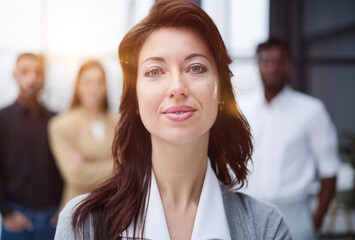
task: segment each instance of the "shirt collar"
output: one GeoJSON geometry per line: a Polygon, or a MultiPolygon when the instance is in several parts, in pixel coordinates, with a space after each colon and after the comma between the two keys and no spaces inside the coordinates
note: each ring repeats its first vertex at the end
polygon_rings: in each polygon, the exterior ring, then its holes
{"type": "Polygon", "coordinates": [[[14,104],[16,111],[23,116],[30,116],[35,117],[42,116],[44,111],[43,105],[39,104],[37,111],[35,111],[31,110],[31,109],[20,102],[21,101],[16,100],[14,103],[14,104]]]}
{"type": "Polygon", "coordinates": [[[219,185],[219,182],[212,168],[209,160],[207,168],[204,182],[197,211],[191,240],[212,239],[221,239],[226,240],[231,239],[230,237],[228,225],[224,208],[221,189],[219,185]]]}
{"type": "Polygon", "coordinates": [[[259,102],[260,106],[264,106],[273,107],[281,106],[286,98],[286,97],[291,90],[291,87],[287,85],[285,86],[284,86],[282,90],[272,99],[270,103],[268,103],[266,99],[264,93],[265,95],[264,91],[260,91],[258,95],[258,99],[257,102],[259,102]]]}
{"type": "MultiPolygon", "coordinates": [[[[217,178],[210,165],[210,161],[208,161],[207,168],[198,207],[196,214],[191,240],[197,240],[218,239],[229,240],[230,238],[229,230],[223,203],[221,189],[217,178]]],[[[147,200],[147,210],[144,231],[144,238],[146,239],[163,240],[170,239],[163,207],[154,173],[152,171],[152,176],[149,196],[149,203],[147,200]]],[[[133,237],[133,222],[122,236],[133,237]]]]}

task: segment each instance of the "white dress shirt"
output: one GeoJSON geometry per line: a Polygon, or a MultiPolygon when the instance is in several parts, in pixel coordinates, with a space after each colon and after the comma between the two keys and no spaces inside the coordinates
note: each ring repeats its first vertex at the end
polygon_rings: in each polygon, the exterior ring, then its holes
{"type": "MultiPolygon", "coordinates": [[[[196,240],[219,239],[227,240],[231,239],[229,232],[228,226],[223,204],[222,195],[218,180],[210,165],[210,160],[208,164],[201,194],[195,219],[191,240],[196,240]]],[[[144,239],[165,240],[170,239],[163,207],[154,173],[152,172],[151,186],[149,194],[147,197],[147,210],[144,229],[144,239]]],[[[129,237],[133,237],[133,222],[122,236],[129,237]]]]}
{"type": "Polygon", "coordinates": [[[307,197],[310,185],[315,177],[326,178],[335,176],[340,163],[337,151],[337,138],[336,131],[323,104],[320,100],[285,87],[269,104],[266,100],[263,92],[257,92],[238,100],[242,110],[250,124],[253,136],[254,144],[253,162],[249,166],[250,173],[248,183],[242,191],[255,197],[270,201],[297,201],[307,197]]]}

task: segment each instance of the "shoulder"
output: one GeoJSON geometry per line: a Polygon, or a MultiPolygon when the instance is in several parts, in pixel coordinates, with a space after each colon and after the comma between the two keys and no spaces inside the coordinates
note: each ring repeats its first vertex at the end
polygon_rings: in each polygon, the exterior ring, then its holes
{"type": "Polygon", "coordinates": [[[12,113],[15,107],[15,104],[10,104],[12,105],[5,106],[5,107],[0,109],[0,115],[1,119],[3,117],[8,117],[8,115],[12,113]]]}
{"type": "Polygon", "coordinates": [[[301,113],[303,114],[299,114],[299,118],[301,118],[308,123],[310,123],[306,125],[312,126],[311,129],[314,125],[318,125],[319,121],[325,122],[331,122],[331,119],[326,107],[324,103],[319,99],[315,97],[296,91],[292,90],[292,92],[290,92],[291,98],[287,106],[289,109],[291,103],[292,107],[292,111],[295,112],[301,113]]]}
{"type": "Polygon", "coordinates": [[[118,124],[119,118],[119,114],[115,114],[111,112],[108,111],[106,114],[106,118],[108,122],[115,125],[117,122],[118,124]]]}
{"type": "Polygon", "coordinates": [[[55,116],[56,114],[57,116],[57,112],[55,112],[49,109],[43,105],[42,104],[43,111],[48,118],[51,118],[55,116]]]}
{"type": "Polygon", "coordinates": [[[60,128],[62,127],[67,128],[74,125],[72,124],[79,120],[81,115],[79,111],[74,110],[70,110],[67,112],[65,112],[57,115],[52,118],[49,123],[51,129],[52,128],[60,128]]]}
{"type": "Polygon", "coordinates": [[[302,107],[306,107],[307,109],[309,108],[313,110],[318,109],[322,109],[325,107],[323,102],[319,99],[310,95],[294,90],[290,88],[288,89],[287,90],[287,96],[294,102],[302,107]]]}
{"type": "MultiPolygon", "coordinates": [[[[77,197],[68,202],[61,212],[60,211],[57,227],[56,229],[55,240],[62,240],[66,239],[70,240],[71,239],[75,239],[75,233],[72,224],[72,217],[77,205],[81,203],[81,201],[85,199],[88,195],[89,194],[85,194],[77,197]]],[[[84,229],[84,232],[86,231],[90,230],[89,229],[84,229]]]]}
{"type": "Polygon", "coordinates": [[[1,133],[5,132],[6,130],[10,130],[12,127],[14,123],[15,120],[19,118],[20,114],[20,109],[17,102],[14,102],[13,104],[3,107],[5,108],[0,109],[0,128],[2,129],[1,133]],[[8,120],[11,119],[11,121],[8,120]]]}
{"type": "Polygon", "coordinates": [[[238,207],[240,211],[247,216],[258,220],[256,223],[261,223],[265,222],[271,217],[275,219],[276,220],[280,220],[284,217],[283,216],[280,210],[272,204],[265,201],[259,200],[255,198],[240,192],[231,193],[234,195],[235,202],[237,202],[240,204],[232,206],[234,208],[238,207]]]}
{"type": "Polygon", "coordinates": [[[78,204],[79,204],[90,194],[88,193],[86,194],[80,195],[76,197],[69,201],[66,205],[62,210],[60,213],[60,216],[66,217],[70,217],[78,204]]]}
{"type": "Polygon", "coordinates": [[[273,205],[264,201],[259,200],[242,193],[229,191],[225,186],[221,186],[225,210],[231,234],[239,237],[236,238],[249,239],[292,239],[289,228],[280,210],[273,205]]]}

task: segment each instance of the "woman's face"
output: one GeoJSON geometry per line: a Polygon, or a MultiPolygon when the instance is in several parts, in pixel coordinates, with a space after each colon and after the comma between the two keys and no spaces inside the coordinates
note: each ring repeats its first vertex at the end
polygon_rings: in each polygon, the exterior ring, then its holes
{"type": "Polygon", "coordinates": [[[79,79],[79,83],[78,87],[79,97],[82,104],[85,108],[96,109],[101,109],[105,100],[106,96],[106,88],[105,81],[103,73],[99,67],[92,67],[83,71],[79,79]]]}
{"type": "Polygon", "coordinates": [[[156,139],[178,144],[187,143],[204,138],[208,139],[210,129],[216,120],[218,109],[218,73],[214,59],[206,44],[196,32],[188,28],[182,28],[170,27],[156,30],[150,34],[143,45],[139,55],[138,64],[137,87],[137,95],[139,107],[139,113],[143,123],[146,128],[151,134],[152,140],[156,139]]]}

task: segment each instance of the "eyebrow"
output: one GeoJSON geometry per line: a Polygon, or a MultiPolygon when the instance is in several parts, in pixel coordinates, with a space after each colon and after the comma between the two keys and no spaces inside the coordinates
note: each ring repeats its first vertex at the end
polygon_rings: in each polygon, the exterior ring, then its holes
{"type": "MultiPolygon", "coordinates": [[[[184,61],[190,60],[190,59],[198,57],[202,57],[208,60],[209,60],[205,55],[197,53],[193,53],[185,57],[184,61]]],[[[142,64],[150,60],[158,61],[161,62],[165,62],[166,60],[164,58],[160,57],[150,57],[146,59],[142,62],[142,64]]]]}
{"type": "Polygon", "coordinates": [[[208,60],[209,60],[205,55],[197,53],[192,53],[194,54],[191,54],[186,57],[185,58],[184,60],[186,61],[196,57],[202,57],[208,60]]]}
{"type": "Polygon", "coordinates": [[[165,62],[165,59],[161,57],[150,57],[146,59],[140,64],[142,64],[150,60],[160,61],[161,62],[165,62]]]}

